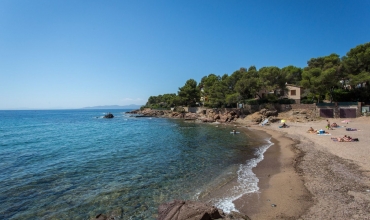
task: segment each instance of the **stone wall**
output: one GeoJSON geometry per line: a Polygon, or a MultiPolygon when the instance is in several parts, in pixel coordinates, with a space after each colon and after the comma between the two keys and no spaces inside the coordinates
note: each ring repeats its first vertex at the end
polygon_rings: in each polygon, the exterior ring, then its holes
{"type": "Polygon", "coordinates": [[[316,108],[316,104],[292,104],[290,105],[292,109],[308,109],[312,110],[316,108]]]}

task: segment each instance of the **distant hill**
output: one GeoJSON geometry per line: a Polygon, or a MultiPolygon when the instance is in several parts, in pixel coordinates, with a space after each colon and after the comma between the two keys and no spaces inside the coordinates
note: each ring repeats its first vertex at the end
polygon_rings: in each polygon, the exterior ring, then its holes
{"type": "Polygon", "coordinates": [[[107,105],[101,106],[85,107],[81,109],[138,109],[143,105],[136,105],[132,104],[130,105],[121,106],[117,105],[107,105]]]}

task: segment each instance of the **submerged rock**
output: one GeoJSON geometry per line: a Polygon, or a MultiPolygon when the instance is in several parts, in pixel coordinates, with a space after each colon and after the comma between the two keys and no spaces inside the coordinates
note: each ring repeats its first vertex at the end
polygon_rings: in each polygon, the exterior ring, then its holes
{"type": "Polygon", "coordinates": [[[194,201],[190,201],[174,200],[174,201],[160,205],[158,209],[158,220],[209,220],[222,219],[229,220],[233,219],[238,220],[248,220],[251,219],[247,216],[239,213],[233,212],[227,215],[221,210],[209,204],[194,201]]]}

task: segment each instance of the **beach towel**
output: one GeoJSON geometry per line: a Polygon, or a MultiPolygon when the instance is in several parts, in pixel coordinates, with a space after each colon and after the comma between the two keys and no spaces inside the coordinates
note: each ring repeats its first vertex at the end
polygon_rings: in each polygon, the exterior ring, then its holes
{"type": "Polygon", "coordinates": [[[322,136],[328,135],[332,135],[330,133],[326,133],[320,134],[320,133],[316,135],[324,135],[322,136]]]}
{"type": "Polygon", "coordinates": [[[359,130],[352,128],[346,128],[346,131],[359,131],[359,130]]]}
{"type": "Polygon", "coordinates": [[[268,123],[268,119],[265,119],[264,121],[260,123],[260,126],[263,126],[267,124],[268,123]]]}

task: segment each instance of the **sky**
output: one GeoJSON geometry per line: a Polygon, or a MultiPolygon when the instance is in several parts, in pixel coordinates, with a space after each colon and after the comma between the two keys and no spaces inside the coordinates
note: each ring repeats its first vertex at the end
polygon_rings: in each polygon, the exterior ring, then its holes
{"type": "Polygon", "coordinates": [[[336,53],[343,57],[352,48],[370,41],[370,1],[366,0],[252,0],[182,0],[87,0],[0,0],[0,109],[70,109],[103,105],[114,105],[145,104],[150,96],[177,92],[189,78],[199,82],[201,78],[212,73],[218,75],[231,74],[242,67],[247,68],[254,65],[258,68],[268,66],[276,66],[280,68],[291,65],[303,68],[309,59],[336,53]]]}

